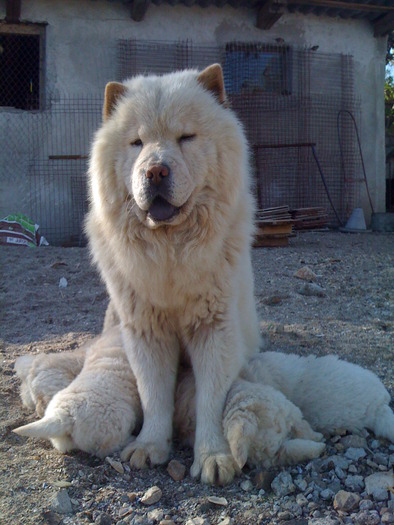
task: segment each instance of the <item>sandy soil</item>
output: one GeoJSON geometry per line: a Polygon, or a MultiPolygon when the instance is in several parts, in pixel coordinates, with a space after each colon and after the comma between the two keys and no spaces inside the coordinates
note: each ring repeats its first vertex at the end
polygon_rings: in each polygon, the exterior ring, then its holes
{"type": "MultiPolygon", "coordinates": [[[[34,415],[22,407],[13,370],[15,359],[20,354],[68,350],[76,347],[100,331],[107,302],[105,289],[90,262],[87,249],[0,247],[2,275],[0,286],[1,307],[0,436],[0,524],[73,523],[105,523],[100,512],[108,512],[114,520],[107,523],[129,523],[120,510],[116,520],[114,512],[128,504],[153,485],[160,485],[164,493],[160,504],[164,515],[182,524],[189,518],[204,513],[209,523],[218,524],[224,515],[233,517],[236,523],[258,523],[259,507],[258,490],[246,492],[239,485],[249,476],[247,471],[229,487],[223,489],[203,486],[194,482],[187,476],[183,482],[172,482],[164,467],[137,473],[127,471],[122,477],[106,463],[81,453],[61,456],[47,443],[19,437],[11,432],[12,428],[34,419],[34,415]],[[65,480],[73,506],[73,515],[64,517],[51,512],[51,499],[65,480]],[[205,508],[203,503],[208,495],[224,496],[229,502],[228,508],[205,508]],[[67,288],[59,288],[59,279],[67,278],[67,288]]],[[[271,348],[305,355],[311,353],[322,355],[334,353],[345,359],[369,368],[378,375],[392,394],[394,387],[394,321],[394,234],[344,234],[332,232],[300,233],[288,248],[254,249],[253,256],[256,284],[256,297],[263,331],[271,348]],[[302,266],[309,266],[317,276],[317,281],[324,291],[324,296],[304,296],[297,291],[303,282],[293,276],[302,266]]],[[[189,451],[175,449],[173,456],[191,466],[191,456],[189,451]]],[[[138,522],[139,503],[135,503],[135,523],[155,523],[155,517],[138,522]]]]}

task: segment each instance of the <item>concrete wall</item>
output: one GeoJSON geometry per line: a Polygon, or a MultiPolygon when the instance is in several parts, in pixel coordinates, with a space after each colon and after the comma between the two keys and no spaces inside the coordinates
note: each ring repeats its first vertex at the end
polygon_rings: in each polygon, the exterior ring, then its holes
{"type": "MultiPolygon", "coordinates": [[[[175,40],[190,39],[196,44],[223,44],[229,41],[258,41],[275,44],[275,38],[282,38],[288,45],[300,47],[319,46],[319,52],[351,54],[354,58],[355,74],[355,93],[361,101],[362,113],[362,144],[369,184],[376,211],[384,211],[385,196],[384,107],[383,93],[384,77],[385,38],[374,38],[372,28],[368,23],[357,20],[347,20],[292,14],[284,15],[268,32],[255,28],[255,11],[246,9],[220,8],[205,8],[162,5],[150,7],[144,20],[138,24],[130,19],[128,9],[120,2],[80,0],[31,0],[22,4],[22,19],[31,22],[47,22],[46,35],[46,90],[55,97],[101,93],[106,81],[115,77],[116,40],[120,38],[134,38],[142,40],[175,40]]],[[[0,139],[6,136],[9,142],[18,145],[13,155],[19,157],[10,171],[9,157],[0,152],[1,187],[0,200],[0,214],[27,210],[26,164],[28,157],[28,146],[22,145],[17,132],[14,140],[9,139],[12,132],[12,119],[22,119],[20,112],[0,110],[0,139]]],[[[370,211],[366,194],[362,190],[361,203],[368,218],[370,211]]],[[[4,7],[0,7],[0,18],[4,17],[4,7]]]]}

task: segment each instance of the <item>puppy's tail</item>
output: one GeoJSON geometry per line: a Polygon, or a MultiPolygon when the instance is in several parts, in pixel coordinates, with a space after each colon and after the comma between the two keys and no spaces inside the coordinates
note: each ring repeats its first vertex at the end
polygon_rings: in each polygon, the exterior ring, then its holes
{"type": "Polygon", "coordinates": [[[383,437],[389,440],[394,444],[394,415],[390,407],[386,404],[378,408],[375,414],[373,423],[370,427],[373,431],[377,437],[383,437]]]}
{"type": "Polygon", "coordinates": [[[19,435],[23,436],[48,439],[53,438],[59,438],[71,432],[71,425],[61,420],[55,416],[44,416],[41,420],[13,429],[13,431],[19,435]]]}

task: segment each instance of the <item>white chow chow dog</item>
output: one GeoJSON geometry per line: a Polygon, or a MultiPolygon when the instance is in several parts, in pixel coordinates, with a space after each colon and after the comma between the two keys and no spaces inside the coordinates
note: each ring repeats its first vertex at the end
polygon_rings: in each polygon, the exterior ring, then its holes
{"type": "Polygon", "coordinates": [[[167,461],[171,444],[175,382],[180,359],[189,358],[195,376],[197,419],[192,475],[210,483],[226,484],[233,478],[236,466],[223,435],[222,416],[226,395],[246,360],[258,350],[260,339],[253,294],[253,280],[250,255],[254,210],[249,184],[248,150],[243,129],[233,112],[227,108],[222,71],[218,64],[201,71],[185,71],[161,76],[136,77],[123,84],[111,83],[106,87],[103,125],[95,136],[90,163],[90,208],[86,225],[92,255],[106,284],[114,308],[120,321],[125,351],[135,375],[143,410],[143,426],[137,438],[123,455],[131,455],[130,464],[137,469],[167,461]]]}

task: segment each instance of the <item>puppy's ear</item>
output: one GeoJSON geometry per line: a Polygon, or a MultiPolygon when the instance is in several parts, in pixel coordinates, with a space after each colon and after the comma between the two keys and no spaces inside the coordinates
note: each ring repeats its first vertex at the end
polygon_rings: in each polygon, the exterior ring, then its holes
{"type": "Polygon", "coordinates": [[[124,95],[126,91],[126,87],[122,84],[117,82],[109,82],[106,86],[105,91],[103,111],[103,120],[105,121],[109,118],[113,111],[120,97],[124,95]]]}
{"type": "Polygon", "coordinates": [[[207,90],[213,93],[217,99],[220,104],[226,104],[226,93],[225,91],[223,74],[221,64],[214,64],[209,66],[205,69],[199,74],[197,79],[200,84],[207,90]]]}

